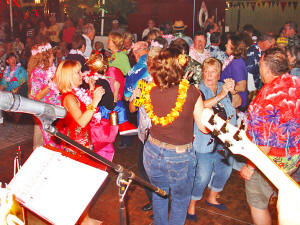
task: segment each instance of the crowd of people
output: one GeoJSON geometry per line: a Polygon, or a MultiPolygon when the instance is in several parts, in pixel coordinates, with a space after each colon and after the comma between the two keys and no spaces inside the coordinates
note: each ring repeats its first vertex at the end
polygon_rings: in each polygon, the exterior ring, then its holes
{"type": "MultiPolygon", "coordinates": [[[[102,42],[94,42],[95,30],[93,23],[86,23],[80,17],[75,27],[71,19],[66,20],[62,29],[57,25],[55,17],[51,17],[46,20],[41,20],[34,26],[28,22],[9,40],[5,37],[0,40],[0,55],[1,77],[0,90],[8,91],[28,97],[35,100],[65,107],[67,114],[65,118],[58,121],[57,126],[59,131],[111,161],[114,155],[114,143],[119,132],[120,136],[119,150],[132,144],[132,135],[138,135],[138,167],[140,175],[145,179],[168,193],[171,201],[145,189],[149,201],[142,209],[146,211],[153,209],[154,224],[184,224],[186,220],[197,221],[196,202],[202,199],[204,191],[208,186],[209,193],[205,203],[220,210],[226,210],[228,206],[217,200],[230,176],[233,168],[238,170],[244,179],[247,199],[254,224],[259,225],[270,225],[272,220],[267,206],[271,197],[276,192],[260,170],[249,160],[236,158],[201,122],[203,108],[210,108],[221,117],[234,125],[245,123],[249,138],[283,170],[298,182],[300,177],[298,168],[300,160],[300,114],[299,110],[300,84],[300,40],[297,34],[297,23],[287,22],[278,34],[258,32],[253,25],[246,24],[241,32],[223,33],[221,28],[211,19],[203,29],[196,32],[193,39],[184,33],[187,26],[182,20],[176,20],[173,24],[166,23],[156,27],[154,19],[149,19],[148,26],[139,36],[141,40],[136,40],[133,34],[118,27],[118,20],[112,21],[112,31],[108,34],[107,50],[102,42]],[[137,112],[137,128],[133,124],[131,113],[137,112]],[[112,116],[118,117],[117,123],[112,122],[112,116]]],[[[75,148],[56,140],[44,131],[39,121],[35,121],[33,147],[45,145],[80,154],[75,148]]],[[[17,124],[19,116],[14,120],[17,124]]]]}

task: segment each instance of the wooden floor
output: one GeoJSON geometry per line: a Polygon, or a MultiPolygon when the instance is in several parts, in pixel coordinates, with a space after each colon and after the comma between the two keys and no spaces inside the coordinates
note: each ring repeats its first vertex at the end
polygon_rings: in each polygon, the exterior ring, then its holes
{"type": "MultiPolygon", "coordinates": [[[[219,201],[227,205],[228,211],[222,211],[206,205],[203,199],[197,203],[197,209],[196,213],[198,218],[198,222],[193,222],[187,221],[186,224],[217,225],[237,225],[252,224],[248,206],[245,199],[244,182],[234,170],[224,190],[221,194],[219,201]]],[[[8,183],[13,178],[13,164],[16,153],[17,147],[20,146],[22,151],[22,159],[23,163],[29,157],[32,152],[32,135],[33,131],[32,120],[30,116],[23,116],[16,129],[10,121],[6,121],[5,125],[0,127],[0,181],[8,183]]],[[[93,199],[89,214],[93,218],[100,220],[106,225],[116,225],[120,224],[119,213],[119,201],[118,186],[116,185],[117,173],[110,171],[107,179],[93,199]]],[[[134,182],[129,189],[125,199],[128,224],[133,225],[143,225],[154,224],[150,217],[153,211],[145,212],[140,209],[148,202],[142,186],[134,182]]],[[[126,168],[131,170],[137,173],[137,158],[136,137],[135,137],[133,146],[127,149],[119,150],[115,148],[116,152],[114,162],[122,165],[126,168]]],[[[276,220],[275,201],[269,205],[271,210],[274,224],[278,223],[276,220]]]]}

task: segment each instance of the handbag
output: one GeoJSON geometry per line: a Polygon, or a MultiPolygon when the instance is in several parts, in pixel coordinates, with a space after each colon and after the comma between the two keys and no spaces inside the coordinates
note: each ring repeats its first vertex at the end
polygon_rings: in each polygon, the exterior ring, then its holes
{"type": "Polygon", "coordinates": [[[90,125],[90,132],[91,142],[93,145],[95,151],[96,149],[96,151],[104,147],[109,144],[114,142],[116,137],[118,133],[118,126],[112,126],[110,123],[110,121],[103,118],[99,122],[93,119],[91,120],[90,125]]]}

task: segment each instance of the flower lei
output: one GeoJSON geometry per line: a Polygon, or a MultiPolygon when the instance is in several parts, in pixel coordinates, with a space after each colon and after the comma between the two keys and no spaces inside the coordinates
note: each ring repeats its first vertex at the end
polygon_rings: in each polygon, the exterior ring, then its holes
{"type": "Polygon", "coordinates": [[[38,54],[39,53],[41,53],[47,51],[52,48],[51,44],[49,43],[47,43],[47,44],[39,46],[37,49],[32,49],[31,52],[32,56],[34,56],[38,54]]]}
{"type": "Polygon", "coordinates": [[[7,66],[4,72],[4,74],[8,74],[9,75],[5,77],[5,81],[8,82],[10,82],[15,75],[15,74],[17,70],[21,65],[22,64],[18,63],[13,70],[9,72],[8,70],[10,67],[11,66],[7,66]]]}
{"type": "Polygon", "coordinates": [[[179,84],[178,94],[175,105],[167,115],[162,117],[157,116],[153,111],[153,105],[151,104],[150,93],[152,89],[152,88],[156,86],[153,82],[147,85],[147,86],[145,90],[145,99],[144,106],[146,111],[148,115],[151,120],[155,125],[160,124],[163,126],[165,126],[172,123],[179,115],[186,100],[187,95],[187,91],[189,87],[189,83],[188,80],[184,79],[179,84]]]}
{"type": "MultiPolygon", "coordinates": [[[[80,101],[86,105],[87,106],[92,103],[92,99],[89,93],[89,90],[88,90],[81,88],[73,88],[72,91],[72,93],[76,95],[80,101]]],[[[102,117],[100,112],[96,112],[98,113],[94,113],[93,117],[99,122],[100,122],[101,118],[102,117]]]]}

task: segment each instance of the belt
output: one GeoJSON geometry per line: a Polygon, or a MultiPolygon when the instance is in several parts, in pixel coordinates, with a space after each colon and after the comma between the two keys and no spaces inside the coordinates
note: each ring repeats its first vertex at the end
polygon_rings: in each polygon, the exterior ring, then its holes
{"type": "Polygon", "coordinates": [[[185,152],[187,148],[191,148],[192,147],[192,143],[187,144],[183,145],[175,145],[166,143],[154,138],[153,137],[149,135],[149,136],[148,140],[152,143],[159,147],[161,147],[167,149],[175,150],[178,153],[183,153],[185,152]]]}

